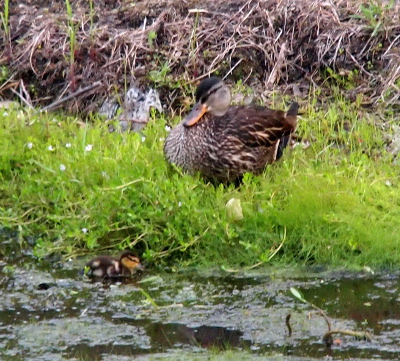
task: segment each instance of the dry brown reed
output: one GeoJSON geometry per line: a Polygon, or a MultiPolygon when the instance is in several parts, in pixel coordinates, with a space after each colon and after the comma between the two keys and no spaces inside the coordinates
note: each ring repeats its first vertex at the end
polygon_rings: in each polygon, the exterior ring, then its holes
{"type": "Polygon", "coordinates": [[[149,83],[159,89],[164,103],[179,104],[184,94],[181,88],[211,74],[219,73],[232,81],[241,80],[250,86],[268,90],[278,87],[289,92],[296,88],[306,92],[311,84],[322,88],[329,77],[328,69],[333,70],[336,77],[347,78],[351,73],[353,84],[352,89],[343,89],[351,98],[362,92],[366,103],[373,104],[380,99],[391,105],[399,102],[400,56],[400,5],[398,1],[386,2],[350,0],[304,0],[298,1],[286,0],[182,1],[178,0],[118,1],[93,1],[93,10],[91,14],[88,0],[71,1],[74,17],[69,20],[63,0],[26,0],[24,4],[12,1],[10,12],[10,39],[0,43],[0,64],[7,67],[10,75],[0,86],[0,97],[16,96],[10,90],[17,91],[23,81],[35,106],[43,106],[99,80],[104,85],[95,92],[66,103],[69,110],[84,111],[96,110],[106,97],[117,93],[134,81],[149,83]],[[70,35],[72,30],[76,37],[73,62],[71,63],[70,35]]]}

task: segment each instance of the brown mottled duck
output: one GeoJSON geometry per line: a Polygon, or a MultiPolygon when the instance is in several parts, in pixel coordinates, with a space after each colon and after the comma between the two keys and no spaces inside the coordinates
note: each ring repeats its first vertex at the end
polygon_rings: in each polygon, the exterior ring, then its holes
{"type": "Polygon", "coordinates": [[[88,277],[97,278],[112,278],[129,277],[138,272],[141,272],[144,268],[141,264],[139,258],[131,251],[124,251],[119,258],[115,258],[110,256],[100,256],[95,258],[87,263],[86,266],[87,269],[86,274],[88,277]]]}
{"type": "Polygon", "coordinates": [[[293,102],[286,113],[280,110],[273,110],[266,107],[255,105],[231,105],[231,93],[226,84],[219,77],[211,77],[202,81],[195,92],[196,103],[191,111],[184,120],[171,130],[164,144],[164,151],[167,161],[180,167],[191,174],[199,173],[206,179],[213,182],[222,183],[236,182],[241,179],[244,173],[249,172],[257,175],[263,171],[266,165],[271,163],[280,158],[297,124],[298,103],[293,102]]]}

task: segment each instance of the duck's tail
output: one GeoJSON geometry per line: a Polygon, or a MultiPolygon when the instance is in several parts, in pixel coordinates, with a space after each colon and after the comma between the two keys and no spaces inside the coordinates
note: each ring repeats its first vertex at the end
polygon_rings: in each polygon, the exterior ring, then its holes
{"type": "Polygon", "coordinates": [[[278,146],[276,156],[276,160],[278,160],[283,154],[283,152],[290,140],[292,132],[294,132],[296,128],[297,124],[297,119],[298,109],[299,107],[297,102],[292,102],[286,114],[285,120],[286,122],[284,127],[285,131],[284,135],[281,138],[278,144],[278,146]]]}
{"type": "Polygon", "coordinates": [[[299,106],[297,102],[292,102],[286,114],[286,122],[292,127],[292,131],[294,131],[296,129],[297,123],[297,117],[299,106]]]}

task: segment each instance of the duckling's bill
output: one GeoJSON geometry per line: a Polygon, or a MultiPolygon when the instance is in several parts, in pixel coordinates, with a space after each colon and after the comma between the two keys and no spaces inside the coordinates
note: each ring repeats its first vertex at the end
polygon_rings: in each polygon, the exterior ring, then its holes
{"type": "Polygon", "coordinates": [[[191,111],[186,117],[184,120],[184,126],[189,127],[190,127],[197,123],[200,119],[207,111],[207,107],[199,102],[197,102],[194,106],[191,111]]]}

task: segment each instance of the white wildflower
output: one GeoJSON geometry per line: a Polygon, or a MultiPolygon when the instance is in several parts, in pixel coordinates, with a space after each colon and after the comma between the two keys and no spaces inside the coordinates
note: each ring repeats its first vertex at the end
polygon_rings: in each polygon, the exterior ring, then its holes
{"type": "Polygon", "coordinates": [[[86,228],[82,228],[82,232],[85,234],[87,234],[88,233],[88,229],[86,228]]]}
{"type": "Polygon", "coordinates": [[[54,151],[54,149],[52,145],[49,145],[47,149],[50,151],[54,151]]]}
{"type": "Polygon", "coordinates": [[[181,207],[182,206],[182,202],[178,202],[178,207],[181,207]]]}
{"type": "Polygon", "coordinates": [[[66,170],[66,166],[64,164],[60,164],[59,170],[60,168],[61,171],[65,171],[66,170]]]}
{"type": "Polygon", "coordinates": [[[107,173],[108,172],[102,171],[101,175],[102,173],[102,177],[107,178],[108,180],[109,177],[107,173]]]}
{"type": "Polygon", "coordinates": [[[27,143],[26,145],[28,149],[32,149],[33,145],[33,143],[29,142],[31,143],[27,143]]]}
{"type": "Polygon", "coordinates": [[[72,147],[71,143],[68,143],[64,146],[67,148],[71,148],[72,147]]]}
{"type": "Polygon", "coordinates": [[[171,128],[170,126],[166,125],[165,128],[166,131],[169,132],[170,132],[171,128]]]}
{"type": "Polygon", "coordinates": [[[158,139],[160,140],[159,141],[161,142],[165,140],[166,139],[162,137],[158,139]]]}
{"type": "Polygon", "coordinates": [[[88,144],[87,146],[86,144],[85,151],[90,152],[92,150],[93,146],[92,144],[88,144]]]}
{"type": "Polygon", "coordinates": [[[141,140],[143,143],[146,139],[146,137],[144,136],[142,136],[141,140]]]}

